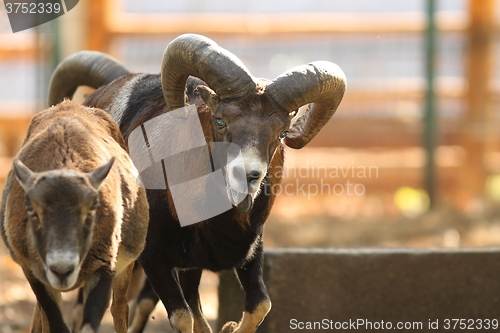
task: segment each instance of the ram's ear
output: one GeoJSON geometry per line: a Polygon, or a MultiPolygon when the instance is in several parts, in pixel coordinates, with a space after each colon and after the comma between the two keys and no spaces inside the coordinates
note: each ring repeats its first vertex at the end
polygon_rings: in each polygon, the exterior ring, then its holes
{"type": "Polygon", "coordinates": [[[211,89],[208,87],[203,85],[199,85],[196,89],[195,92],[197,92],[201,97],[204,102],[209,108],[212,112],[215,110],[215,106],[219,101],[220,100],[216,93],[211,89]]]}
{"type": "Polygon", "coordinates": [[[36,174],[23,163],[20,159],[16,158],[13,162],[13,169],[17,180],[26,193],[31,187],[33,185],[36,174]]]}
{"type": "Polygon", "coordinates": [[[112,157],[110,161],[94,170],[88,174],[88,178],[90,183],[96,190],[100,187],[102,183],[109,173],[113,164],[116,158],[112,157]]]}

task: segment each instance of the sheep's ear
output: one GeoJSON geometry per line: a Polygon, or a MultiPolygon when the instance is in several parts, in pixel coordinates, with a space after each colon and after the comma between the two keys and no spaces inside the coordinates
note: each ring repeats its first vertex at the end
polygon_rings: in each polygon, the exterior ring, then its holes
{"type": "Polygon", "coordinates": [[[219,102],[219,98],[215,92],[211,89],[209,87],[202,85],[198,85],[195,91],[196,92],[201,96],[201,97],[205,104],[213,111],[214,111],[215,105],[219,102]]]}
{"type": "Polygon", "coordinates": [[[13,169],[15,173],[17,181],[18,181],[21,186],[24,190],[26,192],[30,189],[33,184],[35,177],[35,173],[26,166],[20,159],[16,158],[13,162],[13,169]]]}
{"type": "Polygon", "coordinates": [[[91,184],[96,190],[100,187],[102,183],[109,173],[110,170],[114,163],[115,159],[113,156],[110,161],[94,170],[88,174],[88,179],[91,184]]]}

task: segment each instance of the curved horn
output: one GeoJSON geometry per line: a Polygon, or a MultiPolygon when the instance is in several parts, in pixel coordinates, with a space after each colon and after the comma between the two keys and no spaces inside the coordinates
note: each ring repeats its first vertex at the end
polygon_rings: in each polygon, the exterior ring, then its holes
{"type": "Polygon", "coordinates": [[[113,58],[103,53],[94,51],[82,51],[74,54],[63,60],[55,69],[49,85],[48,102],[49,106],[57,104],[65,98],[71,98],[78,87],[82,85],[86,85],[96,89],[109,83],[120,76],[130,74],[130,72],[113,58]]]}
{"type": "Polygon", "coordinates": [[[240,60],[230,52],[220,47],[213,41],[203,36],[194,34],[185,34],[174,39],[166,48],[163,56],[161,74],[163,93],[168,109],[172,111],[185,106],[185,84],[189,75],[194,76],[206,82],[209,87],[223,100],[237,99],[255,88],[255,83],[249,72],[240,60]]]}
{"type": "Polygon", "coordinates": [[[288,135],[285,140],[286,145],[295,149],[300,149],[309,143],[334,114],[344,95],[346,84],[345,74],[336,64],[325,61],[320,61],[296,67],[286,72],[278,77],[270,84],[266,87],[266,91],[278,106],[287,112],[291,112],[306,104],[311,103],[306,111],[293,125],[290,129],[288,135]]]}

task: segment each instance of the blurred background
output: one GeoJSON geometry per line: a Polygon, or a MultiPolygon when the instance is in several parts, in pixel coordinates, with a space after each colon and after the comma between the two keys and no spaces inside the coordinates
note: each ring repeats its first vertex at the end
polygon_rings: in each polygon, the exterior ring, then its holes
{"type": "MultiPolygon", "coordinates": [[[[344,71],[348,80],[347,92],[335,116],[306,148],[299,151],[287,149],[284,185],[266,225],[266,247],[343,247],[366,246],[455,247],[500,246],[500,42],[499,34],[500,0],[257,0],[251,1],[205,0],[165,1],[153,0],[81,0],[77,7],[59,19],[20,33],[12,34],[4,6],[0,4],[0,188],[23,139],[31,116],[46,107],[46,93],[51,72],[61,59],[79,50],[89,49],[107,52],[121,61],[132,71],[158,73],[163,50],[174,37],[187,32],[203,34],[238,56],[254,76],[271,79],[297,65],[319,60],[335,61],[344,71]]],[[[0,289],[7,293],[2,299],[32,300],[31,292],[16,289],[19,272],[11,282],[0,283],[0,289]]],[[[15,265],[5,256],[6,265],[0,265],[7,275],[15,265]]],[[[206,286],[212,286],[217,277],[208,276],[206,286]]],[[[77,94],[89,93],[82,88],[77,94]]],[[[13,310],[0,304],[0,309],[13,310]]]]}

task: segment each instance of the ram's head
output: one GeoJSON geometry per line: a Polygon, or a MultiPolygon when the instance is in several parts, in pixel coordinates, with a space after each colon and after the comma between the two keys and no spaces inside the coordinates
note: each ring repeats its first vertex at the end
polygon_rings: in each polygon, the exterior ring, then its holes
{"type": "MultiPolygon", "coordinates": [[[[141,77],[133,74],[125,77],[129,72],[112,58],[97,52],[80,52],[62,62],[55,71],[50,87],[49,104],[54,104],[73,94],[77,86],[83,84],[98,88],[121,76],[121,78],[103,89],[88,105],[97,106],[113,114],[121,114],[132,93],[140,101],[138,109],[134,109],[134,119],[145,119],[140,123],[133,123],[132,130],[165,110],[163,105],[154,104],[163,97],[166,103],[166,110],[173,112],[197,101],[192,91],[197,92],[208,109],[209,119],[202,122],[204,131],[210,141],[230,143],[238,149],[230,149],[225,157],[228,161],[225,174],[228,197],[232,205],[243,211],[248,211],[261,188],[277,148],[283,143],[292,148],[300,149],[309,143],[334,114],[343,97],[346,85],[345,75],[337,65],[326,61],[315,62],[294,68],[271,80],[254,78],[238,58],[206,37],[193,34],[186,34],[174,39],[165,50],[161,66],[161,87],[164,95],[159,97],[158,80],[141,87],[129,82],[139,82],[141,77]],[[300,107],[309,104],[307,111],[295,118],[300,107]],[[152,110],[149,102],[159,110],[153,110],[154,115],[148,114],[152,110]],[[143,92],[144,96],[137,97],[137,91],[143,92]],[[247,195],[241,200],[243,193],[247,195]]],[[[175,143],[170,134],[168,138],[170,144],[175,143]]]]}
{"type": "Polygon", "coordinates": [[[196,90],[210,110],[213,116],[212,128],[215,141],[233,143],[239,147],[243,158],[243,165],[236,159],[231,157],[226,176],[228,187],[236,191],[244,187],[253,198],[257,194],[278,145],[283,142],[291,148],[300,149],[310,142],[333,115],[342,99],[345,90],[346,80],[343,71],[336,65],[328,61],[315,62],[293,68],[271,81],[253,77],[238,58],[209,39],[199,35],[187,34],[177,38],[168,45],[163,56],[161,76],[164,98],[170,111],[185,107],[187,98],[185,91],[186,81],[190,75],[200,78],[207,85],[199,85],[196,90]],[[295,122],[291,123],[299,108],[309,103],[308,108],[295,122]],[[241,186],[240,182],[246,182],[245,186],[241,186]]]}

